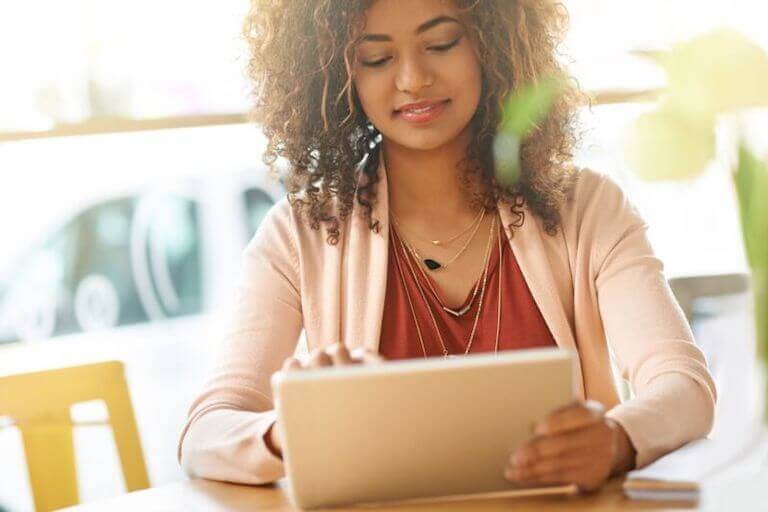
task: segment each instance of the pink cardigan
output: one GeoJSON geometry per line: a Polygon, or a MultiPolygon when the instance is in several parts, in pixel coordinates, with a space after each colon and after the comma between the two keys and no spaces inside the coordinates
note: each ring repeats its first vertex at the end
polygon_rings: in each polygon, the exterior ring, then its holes
{"type": "MultiPolygon", "coordinates": [[[[662,261],[655,257],[646,236],[646,225],[614,181],[586,169],[580,173],[573,200],[562,207],[563,229],[554,237],[544,233],[541,221],[529,211],[510,243],[535,300],[559,347],[574,351],[579,363],[579,396],[599,400],[609,410],[608,415],[624,427],[637,450],[638,468],[691,440],[707,435],[713,424],[716,391],[701,351],[693,343],[692,333],[664,278],[662,261]],[[634,390],[634,397],[621,404],[611,367],[611,355],[634,390]]],[[[380,179],[373,214],[382,226],[378,234],[371,231],[357,202],[336,246],[326,244],[324,230],[315,231],[297,217],[285,198],[273,207],[245,250],[231,327],[220,344],[218,369],[191,407],[180,441],[178,455],[185,472],[194,477],[255,484],[271,482],[284,476],[284,464],[267,449],[262,437],[275,419],[269,378],[294,351],[303,326],[310,349],[342,340],[350,347],[378,348],[386,287],[388,244],[388,198],[386,174],[382,157],[379,170],[380,179]]],[[[507,203],[498,204],[505,228],[513,221],[507,203]]]]}

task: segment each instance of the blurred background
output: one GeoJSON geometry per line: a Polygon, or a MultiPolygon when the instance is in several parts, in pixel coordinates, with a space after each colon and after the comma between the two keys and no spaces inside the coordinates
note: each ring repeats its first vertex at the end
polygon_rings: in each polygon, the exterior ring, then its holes
{"type": "MultiPolygon", "coordinates": [[[[284,194],[281,184],[268,177],[260,160],[265,141],[258,127],[244,120],[249,103],[241,22],[249,6],[247,0],[221,2],[80,0],[4,0],[0,5],[0,176],[0,375],[113,359],[124,361],[151,485],[157,485],[184,478],[176,460],[176,444],[189,404],[202,383],[231,301],[241,252],[270,206],[284,194]]],[[[622,159],[622,134],[633,119],[650,108],[665,84],[665,74],[638,54],[658,50],[718,27],[733,27],[768,49],[768,5],[762,0],[570,0],[571,30],[561,55],[583,88],[593,96],[593,105],[579,113],[583,139],[576,162],[612,176],[622,185],[649,224],[652,243],[710,361],[721,391],[721,413],[716,432],[740,428],[754,413],[755,398],[750,395],[754,355],[749,308],[747,269],[729,171],[730,154],[723,154],[704,174],[689,182],[645,183],[632,176],[622,159]]],[[[103,405],[95,401],[73,408],[76,448],[81,500],[87,502],[125,491],[110,429],[96,423],[107,414],[103,405]]],[[[0,506],[14,512],[34,509],[19,432],[0,410],[0,506]]],[[[750,113],[748,127],[758,135],[768,127],[768,112],[750,113]]],[[[718,131],[727,140],[730,128],[725,121],[718,131]]]]}

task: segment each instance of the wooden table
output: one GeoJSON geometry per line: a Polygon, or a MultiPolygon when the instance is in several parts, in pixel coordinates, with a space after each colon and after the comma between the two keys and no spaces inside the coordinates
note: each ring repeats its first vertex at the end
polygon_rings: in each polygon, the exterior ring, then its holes
{"type": "MultiPolygon", "coordinates": [[[[277,511],[294,510],[289,503],[283,481],[267,486],[249,486],[229,484],[203,480],[190,480],[157,487],[124,495],[113,499],[66,509],[70,512],[172,511],[207,512],[250,512],[262,510],[277,511]]],[[[396,510],[400,511],[415,510],[473,510],[487,511],[502,510],[547,512],[552,511],[631,511],[644,510],[667,511],[694,510],[698,507],[692,503],[655,503],[631,501],[626,499],[621,490],[621,479],[614,479],[596,494],[562,497],[511,498],[461,501],[371,508],[358,508],[354,510],[396,510]]],[[[353,510],[351,507],[332,510],[353,510]]]]}

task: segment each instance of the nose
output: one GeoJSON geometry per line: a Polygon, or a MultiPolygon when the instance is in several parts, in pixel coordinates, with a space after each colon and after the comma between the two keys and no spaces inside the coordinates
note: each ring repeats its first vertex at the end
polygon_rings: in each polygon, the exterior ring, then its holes
{"type": "Polygon", "coordinates": [[[413,94],[426,87],[431,86],[434,81],[433,73],[426,62],[417,54],[412,56],[407,56],[402,59],[396,75],[396,86],[400,91],[413,94]]]}

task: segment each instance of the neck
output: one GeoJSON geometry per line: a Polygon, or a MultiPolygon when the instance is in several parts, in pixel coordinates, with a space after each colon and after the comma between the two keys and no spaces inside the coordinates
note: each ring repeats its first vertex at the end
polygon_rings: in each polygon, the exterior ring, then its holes
{"type": "Polygon", "coordinates": [[[441,224],[454,222],[459,219],[473,218],[477,213],[477,207],[471,206],[470,193],[461,181],[465,171],[462,162],[468,148],[468,135],[462,134],[454,143],[430,150],[416,150],[399,145],[385,139],[382,143],[382,153],[386,169],[389,194],[389,207],[399,219],[419,217],[423,222],[441,224]]]}

